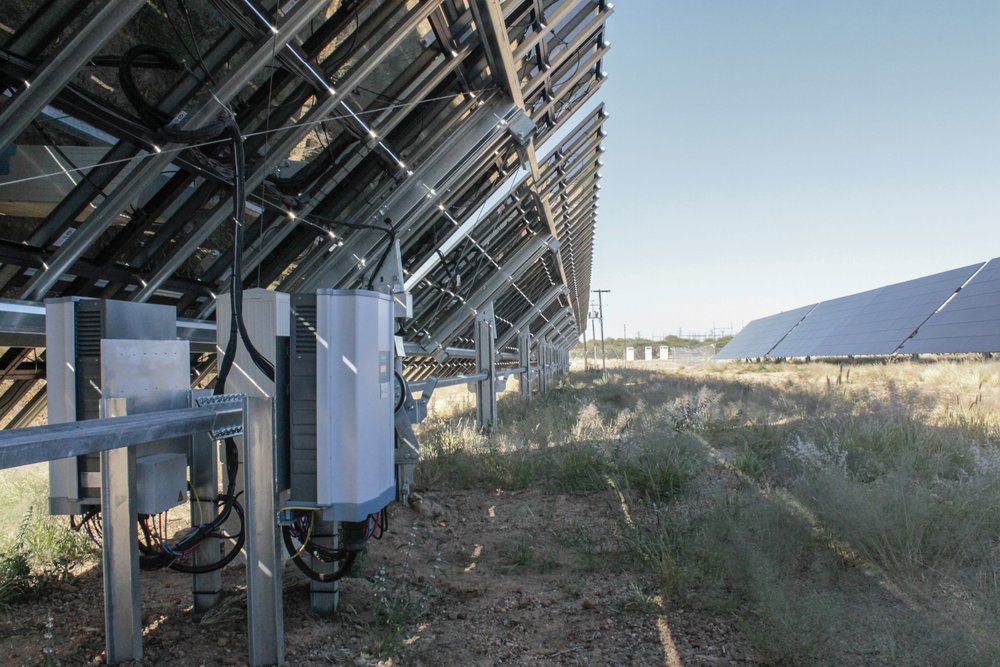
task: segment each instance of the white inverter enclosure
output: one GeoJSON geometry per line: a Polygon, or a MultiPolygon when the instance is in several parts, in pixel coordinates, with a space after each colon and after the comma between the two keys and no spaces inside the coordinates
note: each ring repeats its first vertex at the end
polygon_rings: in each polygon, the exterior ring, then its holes
{"type": "Polygon", "coordinates": [[[386,294],[372,291],[324,289],[316,292],[316,417],[317,505],[329,507],[324,512],[324,521],[360,521],[389,504],[395,498],[392,360],[392,299],[386,294]]]}

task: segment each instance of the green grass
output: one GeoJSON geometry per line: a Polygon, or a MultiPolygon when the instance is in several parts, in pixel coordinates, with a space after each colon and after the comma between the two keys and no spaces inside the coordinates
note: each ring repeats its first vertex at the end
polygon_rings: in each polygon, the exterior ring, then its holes
{"type": "Polygon", "coordinates": [[[69,529],[65,517],[47,516],[47,480],[44,466],[30,466],[0,472],[0,606],[31,600],[43,593],[47,585],[54,580],[66,578],[74,565],[97,558],[97,551],[82,535],[69,529]]]}
{"type": "MultiPolygon", "coordinates": [[[[558,535],[565,554],[539,554],[530,543],[515,543],[502,555],[509,568],[527,572],[565,561],[592,572],[611,562],[657,584],[661,592],[713,613],[739,617],[742,630],[768,664],[990,665],[1000,649],[1000,365],[980,362],[898,363],[886,365],[775,364],[714,366],[677,373],[617,368],[604,377],[594,373],[576,373],[558,390],[528,404],[507,400],[501,404],[502,428],[487,437],[477,433],[469,420],[432,419],[420,429],[425,458],[417,470],[420,485],[487,489],[539,486],[561,494],[620,494],[632,514],[612,535],[596,535],[587,527],[558,535]]],[[[651,593],[637,588],[629,609],[652,611],[651,593]]]]}

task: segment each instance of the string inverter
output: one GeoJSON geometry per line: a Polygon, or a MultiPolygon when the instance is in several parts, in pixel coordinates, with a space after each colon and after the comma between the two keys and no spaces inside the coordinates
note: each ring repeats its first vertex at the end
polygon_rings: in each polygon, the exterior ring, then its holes
{"type": "Polygon", "coordinates": [[[395,499],[392,352],[392,299],[385,293],[363,290],[320,289],[314,294],[293,294],[292,299],[293,335],[291,345],[290,371],[292,498],[314,502],[323,509],[324,521],[361,522],[395,499]]]}

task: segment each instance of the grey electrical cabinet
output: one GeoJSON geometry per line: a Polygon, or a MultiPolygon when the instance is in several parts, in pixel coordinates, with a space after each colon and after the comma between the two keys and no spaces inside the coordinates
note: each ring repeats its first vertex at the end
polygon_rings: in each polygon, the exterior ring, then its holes
{"type": "Polygon", "coordinates": [[[386,294],[375,291],[322,289],[313,294],[292,294],[292,325],[289,362],[290,387],[291,498],[295,501],[311,502],[323,508],[323,520],[359,522],[382,509],[395,498],[392,330],[392,299],[386,294]]]}
{"type": "MultiPolygon", "coordinates": [[[[46,301],[46,374],[48,393],[48,421],[52,424],[100,418],[101,398],[116,396],[127,397],[129,413],[186,406],[190,363],[187,341],[175,341],[176,317],[174,307],[162,305],[69,297],[46,301]],[[137,345],[136,341],[158,341],[157,345],[137,345]],[[109,350],[113,351],[114,359],[105,359],[109,350]]],[[[49,462],[50,514],[78,514],[100,504],[100,456],[92,454],[49,462]]],[[[150,444],[138,448],[138,456],[166,453],[186,454],[186,442],[179,440],[150,444]]],[[[185,488],[186,478],[175,473],[170,481],[162,478],[156,480],[159,487],[174,489],[161,497],[174,499],[170,506],[178,504],[176,488],[185,488]]],[[[143,466],[138,470],[162,473],[162,466],[143,466]]],[[[149,513],[167,508],[155,503],[144,506],[149,513]]],[[[171,469],[175,471],[181,468],[176,462],[171,469]]],[[[136,480],[141,487],[144,481],[141,476],[136,480]]]]}

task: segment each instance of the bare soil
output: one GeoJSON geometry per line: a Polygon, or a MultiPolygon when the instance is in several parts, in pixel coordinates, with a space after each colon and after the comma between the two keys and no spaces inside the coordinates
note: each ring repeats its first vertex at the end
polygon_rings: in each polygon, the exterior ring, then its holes
{"type": "MultiPolygon", "coordinates": [[[[340,609],[333,618],[317,616],[309,609],[308,582],[294,567],[286,566],[285,620],[287,665],[705,665],[760,664],[748,642],[740,636],[735,619],[713,617],[682,602],[658,597],[659,587],[645,575],[630,574],[627,558],[615,542],[624,520],[616,492],[566,496],[534,488],[522,492],[440,491],[425,497],[424,514],[395,504],[390,510],[389,532],[369,549],[355,577],[343,581],[340,609]]],[[[143,572],[144,661],[136,665],[241,665],[247,660],[243,567],[233,565],[223,573],[227,595],[221,612],[197,614],[191,608],[188,577],[174,572],[143,572]]],[[[69,584],[52,587],[37,599],[0,612],[0,648],[3,665],[44,664],[46,646],[60,665],[101,664],[104,656],[102,585],[99,563],[77,572],[69,584]],[[52,640],[45,638],[50,615],[52,640]]]]}

